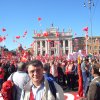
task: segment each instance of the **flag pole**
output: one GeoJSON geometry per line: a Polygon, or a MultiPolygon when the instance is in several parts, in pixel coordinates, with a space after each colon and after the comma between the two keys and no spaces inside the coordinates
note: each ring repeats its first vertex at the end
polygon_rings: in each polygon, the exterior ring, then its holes
{"type": "MultiPolygon", "coordinates": [[[[93,54],[94,53],[93,48],[93,39],[92,26],[92,6],[94,6],[94,4],[93,0],[88,0],[88,3],[87,4],[89,9],[90,17],[90,25],[91,31],[90,29],[91,37],[91,53],[93,54]]],[[[84,7],[86,7],[86,1],[84,4],[84,7]]]]}
{"type": "Polygon", "coordinates": [[[87,35],[86,37],[86,57],[87,55],[87,35]]]}
{"type": "Polygon", "coordinates": [[[86,31],[86,57],[88,53],[88,49],[87,51],[88,48],[87,46],[88,38],[88,31],[86,31]]]}
{"type": "Polygon", "coordinates": [[[85,32],[85,41],[86,47],[85,45],[86,57],[88,53],[87,41],[88,39],[88,27],[86,27],[82,30],[85,32]]]}

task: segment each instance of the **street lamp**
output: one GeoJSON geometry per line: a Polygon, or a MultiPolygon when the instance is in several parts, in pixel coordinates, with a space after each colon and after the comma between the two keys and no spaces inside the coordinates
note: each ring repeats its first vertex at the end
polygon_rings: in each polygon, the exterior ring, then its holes
{"type": "Polygon", "coordinates": [[[93,48],[92,48],[93,47],[93,44],[92,44],[92,37],[93,37],[93,34],[92,34],[92,8],[94,6],[94,3],[93,0],[88,0],[87,3],[86,2],[84,2],[84,7],[88,6],[89,9],[89,14],[91,15],[89,17],[90,17],[90,33],[91,33],[91,53],[93,53],[93,48]],[[87,5],[86,5],[87,4],[87,5]]]}

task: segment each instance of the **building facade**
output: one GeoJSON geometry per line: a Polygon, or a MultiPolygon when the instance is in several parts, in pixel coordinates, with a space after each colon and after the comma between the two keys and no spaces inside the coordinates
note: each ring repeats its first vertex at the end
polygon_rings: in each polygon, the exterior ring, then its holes
{"type": "Polygon", "coordinates": [[[90,36],[89,39],[87,41],[87,49],[88,53],[92,53],[92,54],[96,55],[100,54],[100,36],[95,36],[91,38],[90,36]]]}
{"type": "Polygon", "coordinates": [[[87,54],[91,53],[92,54],[96,55],[97,54],[97,55],[100,54],[100,36],[95,36],[91,38],[91,37],[85,38],[85,37],[76,37],[72,39],[74,41],[72,43],[73,46],[72,46],[73,47],[73,52],[78,52],[79,50],[82,50],[83,54],[86,54],[86,51],[87,51],[87,54]],[[87,50],[86,50],[87,49],[87,50]]]}
{"type": "Polygon", "coordinates": [[[84,51],[85,53],[86,49],[85,37],[76,37],[72,39],[73,51],[74,52],[78,52],[80,50],[84,51]]]}
{"type": "Polygon", "coordinates": [[[72,34],[70,29],[68,32],[58,32],[58,29],[52,26],[53,27],[51,27],[44,32],[42,33],[43,32],[39,33],[35,33],[34,38],[33,36],[34,40],[34,44],[33,48],[34,50],[34,54],[35,56],[40,55],[44,55],[42,56],[46,55],[50,55],[48,56],[52,55],[57,56],[62,55],[66,55],[64,54],[68,55],[68,53],[72,53],[72,48],[73,50],[72,45],[72,34]]]}

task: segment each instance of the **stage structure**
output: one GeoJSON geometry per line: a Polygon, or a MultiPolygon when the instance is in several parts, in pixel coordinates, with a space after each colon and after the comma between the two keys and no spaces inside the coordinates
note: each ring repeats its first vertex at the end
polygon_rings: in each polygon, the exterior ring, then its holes
{"type": "Polygon", "coordinates": [[[52,26],[48,29],[47,28],[45,32],[39,32],[41,33],[35,32],[33,37],[34,39],[34,43],[33,47],[34,51],[34,56],[41,55],[45,56],[46,55],[52,56],[50,55],[58,56],[69,55],[67,54],[72,53],[72,30],[70,29],[69,28],[68,32],[64,32],[64,29],[63,32],[59,32],[58,28],[56,28],[52,26]]]}

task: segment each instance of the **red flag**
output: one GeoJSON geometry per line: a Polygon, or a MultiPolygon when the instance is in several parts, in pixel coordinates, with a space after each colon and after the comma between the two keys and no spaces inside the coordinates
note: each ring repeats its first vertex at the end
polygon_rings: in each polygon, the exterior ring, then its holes
{"type": "Polygon", "coordinates": [[[3,40],[3,37],[1,35],[0,37],[0,42],[4,41],[3,40]]]}
{"type": "Polygon", "coordinates": [[[88,39],[88,27],[86,27],[82,29],[84,30],[82,31],[85,31],[85,37],[87,41],[88,39]]]}
{"type": "Polygon", "coordinates": [[[16,36],[16,39],[19,39],[20,37],[21,36],[16,36]]]}
{"type": "Polygon", "coordinates": [[[39,17],[38,16],[38,21],[41,21],[43,19],[39,17]]]}
{"type": "Polygon", "coordinates": [[[27,33],[27,31],[25,31],[24,34],[25,36],[27,33]]]}
{"type": "Polygon", "coordinates": [[[3,40],[6,40],[6,37],[4,35],[3,40]]]}
{"type": "Polygon", "coordinates": [[[49,35],[48,32],[44,32],[43,35],[43,36],[47,37],[49,35]]]}
{"type": "Polygon", "coordinates": [[[59,35],[58,31],[57,33],[56,31],[56,37],[60,36],[59,35]]]}
{"type": "Polygon", "coordinates": [[[4,28],[2,28],[2,31],[5,32],[7,30],[4,28]]]}
{"type": "Polygon", "coordinates": [[[84,27],[86,28],[83,28],[83,31],[88,32],[88,27],[84,27]]]}
{"type": "Polygon", "coordinates": [[[23,62],[27,62],[28,58],[27,60],[28,54],[26,51],[22,51],[22,55],[23,54],[21,58],[22,63],[23,62]]]}
{"type": "Polygon", "coordinates": [[[79,78],[78,83],[79,84],[78,87],[78,93],[80,97],[83,97],[83,85],[82,76],[81,65],[81,61],[79,56],[78,58],[78,74],[79,78]]]}
{"type": "Polygon", "coordinates": [[[23,57],[21,58],[21,62],[27,62],[27,58],[23,57]]]}

